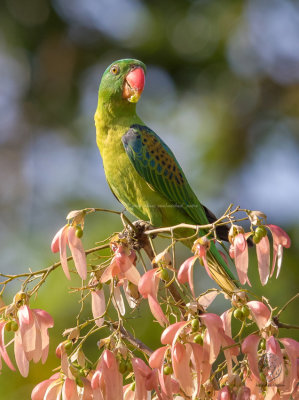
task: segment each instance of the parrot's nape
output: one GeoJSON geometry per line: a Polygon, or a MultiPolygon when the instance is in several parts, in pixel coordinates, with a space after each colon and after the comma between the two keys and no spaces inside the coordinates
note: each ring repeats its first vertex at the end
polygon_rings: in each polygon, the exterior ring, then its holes
{"type": "MultiPolygon", "coordinates": [[[[142,62],[132,59],[124,59],[115,62],[108,67],[104,73],[99,88],[98,105],[95,115],[97,142],[102,158],[107,181],[113,193],[129,212],[138,218],[149,222],[155,227],[172,226],[181,223],[204,225],[216,221],[216,216],[200,203],[190,186],[179,164],[171,150],[158,135],[145,125],[136,113],[136,104],[139,99],[144,88],[146,67],[142,62]]],[[[238,287],[238,283],[212,241],[207,256],[208,265],[211,276],[224,291],[230,294],[238,287]]],[[[220,226],[217,231],[218,237],[227,241],[228,230],[226,226],[220,226]]],[[[199,232],[204,235],[205,231],[199,232]]]]}

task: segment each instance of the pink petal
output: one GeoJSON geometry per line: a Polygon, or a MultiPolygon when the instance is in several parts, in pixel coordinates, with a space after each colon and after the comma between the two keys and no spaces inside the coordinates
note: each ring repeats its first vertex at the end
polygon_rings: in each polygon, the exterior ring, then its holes
{"type": "Polygon", "coordinates": [[[112,300],[116,309],[118,309],[120,313],[122,316],[126,314],[125,306],[122,295],[121,296],[120,288],[121,287],[117,286],[113,288],[113,292],[114,294],[112,300]]]}
{"type": "Polygon", "coordinates": [[[47,389],[44,398],[44,400],[60,400],[61,393],[62,387],[62,382],[58,381],[59,382],[52,382],[48,388],[47,389]]]}
{"type": "Polygon", "coordinates": [[[164,344],[172,344],[173,341],[178,330],[183,327],[189,324],[189,322],[187,321],[181,321],[168,326],[162,333],[161,338],[161,343],[164,344]]]}
{"type": "Polygon", "coordinates": [[[22,342],[22,347],[26,355],[26,357],[29,361],[33,359],[35,351],[39,351],[39,349],[41,353],[41,341],[40,344],[40,348],[37,349],[37,338],[40,334],[37,328],[36,322],[33,311],[26,305],[23,306],[18,309],[18,314],[20,329],[19,328],[20,333],[22,342]]]}
{"type": "Polygon", "coordinates": [[[242,235],[241,233],[236,236],[234,240],[235,254],[235,263],[238,275],[240,282],[243,286],[246,282],[251,286],[250,282],[247,275],[248,267],[248,251],[247,242],[243,234],[242,235]]]}
{"type": "Polygon", "coordinates": [[[283,384],[284,380],[284,361],[280,346],[277,340],[272,336],[266,340],[266,357],[268,361],[267,373],[266,378],[269,386],[274,385],[279,385],[283,384]],[[274,366],[274,370],[272,369],[272,365],[274,366]]]}
{"type": "Polygon", "coordinates": [[[270,318],[271,314],[270,310],[266,307],[266,305],[261,302],[257,301],[251,301],[247,303],[247,305],[251,312],[252,316],[260,330],[264,328],[268,322],[270,318]]]}
{"type": "Polygon", "coordinates": [[[203,346],[200,345],[195,343],[190,343],[190,345],[192,349],[192,353],[191,360],[193,364],[195,366],[197,381],[197,385],[198,389],[197,392],[197,396],[199,396],[201,381],[201,376],[203,356],[203,346]]]}
{"type": "Polygon", "coordinates": [[[210,339],[210,364],[212,364],[216,359],[219,353],[221,345],[221,339],[222,333],[224,333],[222,325],[222,321],[220,317],[218,315],[210,313],[208,313],[201,315],[200,318],[206,326],[210,339]]]}
{"type": "Polygon", "coordinates": [[[59,252],[60,247],[59,245],[60,237],[65,227],[62,227],[55,235],[52,241],[51,246],[51,251],[54,253],[59,252]]]}
{"type": "Polygon", "coordinates": [[[40,329],[41,346],[40,344],[41,350],[41,360],[43,364],[44,364],[48,356],[49,346],[49,338],[48,329],[53,327],[54,325],[54,321],[51,315],[45,311],[40,309],[35,309],[31,311],[33,311],[38,321],[39,331],[40,329]]]}
{"type": "Polygon", "coordinates": [[[251,396],[251,391],[248,387],[244,386],[243,386],[239,389],[236,400],[250,400],[251,396]]]}
{"type": "Polygon", "coordinates": [[[111,280],[120,273],[120,269],[114,258],[113,258],[110,265],[106,268],[101,277],[100,280],[101,283],[104,283],[110,280],[111,280]]]}
{"type": "Polygon", "coordinates": [[[227,349],[223,350],[227,362],[227,366],[228,374],[232,374],[233,373],[232,368],[232,360],[233,358],[236,364],[237,361],[236,356],[238,356],[239,352],[239,348],[236,344],[234,340],[230,337],[224,334],[222,337],[222,347],[226,347],[231,346],[227,349]]]}
{"type": "Polygon", "coordinates": [[[148,296],[148,300],[149,306],[153,315],[157,320],[161,326],[164,326],[166,324],[168,324],[168,321],[164,314],[162,309],[157,299],[150,294],[148,296]]]}
{"type": "Polygon", "coordinates": [[[226,385],[225,387],[218,391],[218,393],[217,400],[231,400],[231,395],[228,387],[226,385]]]}
{"type": "Polygon", "coordinates": [[[93,390],[92,392],[91,384],[89,380],[85,378],[82,378],[83,386],[83,393],[82,400],[93,400],[93,390]]]}
{"type": "Polygon", "coordinates": [[[230,309],[228,310],[227,310],[223,313],[222,313],[220,317],[222,321],[223,327],[225,334],[229,336],[230,337],[232,337],[231,325],[232,311],[234,310],[230,309]]]}
{"type": "Polygon", "coordinates": [[[58,378],[51,378],[41,382],[37,385],[34,388],[31,394],[31,400],[43,400],[46,392],[50,384],[54,382],[58,378]]]}
{"type": "Polygon", "coordinates": [[[143,298],[147,298],[148,294],[156,295],[155,294],[157,287],[156,283],[157,279],[159,282],[159,279],[156,274],[158,268],[154,268],[146,272],[141,278],[138,284],[138,289],[143,298]]]}
{"type": "Polygon", "coordinates": [[[244,340],[241,347],[243,353],[247,355],[250,369],[253,374],[259,383],[260,381],[260,375],[258,365],[258,353],[257,353],[260,340],[259,336],[255,334],[250,334],[252,335],[247,336],[244,340]]]}
{"type": "Polygon", "coordinates": [[[151,355],[149,359],[149,363],[150,367],[154,369],[155,368],[159,369],[163,365],[163,361],[165,356],[165,354],[168,348],[167,346],[163,346],[154,351],[151,355]]]}
{"type": "Polygon", "coordinates": [[[67,258],[67,253],[66,246],[68,242],[68,232],[69,226],[67,225],[65,225],[62,229],[61,233],[59,237],[59,243],[60,259],[63,270],[67,279],[70,279],[70,275],[68,267],[67,258]]]}
{"type": "Polygon", "coordinates": [[[76,231],[75,227],[70,226],[68,230],[68,241],[69,245],[72,255],[75,266],[80,277],[84,280],[87,278],[87,266],[85,250],[84,250],[81,239],[77,237],[75,233],[76,231]]]}
{"type": "Polygon", "coordinates": [[[189,396],[192,396],[194,389],[192,374],[189,364],[191,353],[187,352],[185,347],[182,343],[178,342],[172,346],[172,352],[171,350],[172,358],[172,364],[175,376],[185,394],[189,396]]]}
{"type": "Polygon", "coordinates": [[[134,358],[132,360],[133,371],[134,371],[136,385],[135,390],[135,400],[147,400],[147,391],[145,386],[146,376],[150,374],[151,372],[150,368],[145,365],[149,370],[145,376],[146,370],[142,364],[140,363],[142,360],[134,358]]]}
{"type": "Polygon", "coordinates": [[[137,305],[137,301],[131,296],[131,292],[128,285],[128,281],[126,280],[125,279],[123,286],[124,292],[128,303],[130,308],[135,308],[137,305]]]}
{"type": "Polygon", "coordinates": [[[294,390],[297,382],[297,360],[299,356],[299,342],[293,339],[289,338],[281,338],[283,339],[279,339],[284,346],[289,359],[291,364],[289,371],[289,377],[290,387],[285,389],[288,390],[291,394],[294,390]]]}
{"type": "Polygon", "coordinates": [[[103,351],[103,361],[102,366],[103,380],[105,384],[105,399],[123,400],[123,383],[122,376],[119,372],[117,363],[114,354],[108,350],[103,351]]]}
{"type": "Polygon", "coordinates": [[[20,372],[23,377],[27,377],[28,376],[29,368],[29,362],[26,357],[23,347],[22,342],[20,330],[18,330],[15,334],[14,345],[14,349],[15,357],[18,368],[20,372]]]}
{"type": "Polygon", "coordinates": [[[199,305],[203,307],[203,309],[207,309],[211,303],[212,303],[219,293],[215,290],[214,291],[212,290],[205,294],[200,296],[197,301],[199,305]]]}
{"type": "Polygon", "coordinates": [[[74,380],[67,378],[66,378],[64,383],[62,387],[62,400],[79,400],[79,396],[78,395],[76,382],[74,380]]]}
{"type": "Polygon", "coordinates": [[[278,269],[277,272],[276,279],[278,276],[280,271],[282,254],[282,247],[289,248],[291,245],[291,241],[289,237],[285,231],[278,226],[270,224],[266,225],[270,230],[272,234],[273,238],[273,259],[271,272],[270,277],[273,275],[276,263],[278,251],[279,248],[280,250],[280,264],[278,269]]]}
{"type": "Polygon", "coordinates": [[[102,290],[97,290],[91,291],[92,303],[92,313],[94,318],[96,319],[95,322],[98,327],[102,326],[104,322],[104,318],[97,318],[103,315],[106,309],[105,297],[103,288],[102,290]]]}
{"type": "Polygon", "coordinates": [[[270,271],[270,247],[269,240],[267,236],[264,236],[256,246],[257,258],[258,262],[258,266],[260,278],[262,285],[266,284],[268,280],[270,271]]]}
{"type": "Polygon", "coordinates": [[[195,296],[194,291],[193,272],[194,263],[198,257],[197,256],[193,256],[189,258],[180,266],[177,277],[178,281],[183,284],[187,282],[189,283],[189,286],[193,295],[194,298],[195,296]]]}
{"type": "Polygon", "coordinates": [[[6,321],[1,321],[0,324],[0,363],[1,361],[1,357],[2,357],[7,365],[11,370],[15,371],[15,368],[12,363],[9,357],[5,346],[4,339],[4,333],[5,329],[6,321]]]}
{"type": "Polygon", "coordinates": [[[131,267],[124,272],[124,277],[131,282],[137,286],[140,280],[140,274],[137,269],[133,264],[131,267]]]}

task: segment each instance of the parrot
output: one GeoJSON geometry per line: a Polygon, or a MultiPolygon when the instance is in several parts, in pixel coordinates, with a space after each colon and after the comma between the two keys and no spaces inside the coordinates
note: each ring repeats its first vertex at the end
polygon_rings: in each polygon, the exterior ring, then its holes
{"type": "MultiPolygon", "coordinates": [[[[140,119],[136,112],[136,105],[143,91],[145,84],[146,65],[137,59],[122,59],[112,63],[104,72],[99,87],[97,108],[95,113],[96,141],[102,158],[106,179],[113,194],[128,211],[139,219],[147,221],[154,227],[167,227],[176,225],[181,223],[201,225],[205,225],[216,221],[216,217],[209,209],[202,205],[193,191],[182,169],[173,153],[164,141],[140,119]]],[[[207,254],[207,262],[210,274],[216,283],[229,295],[238,289],[238,282],[224,260],[212,239],[207,254]]],[[[228,228],[225,224],[216,228],[218,237],[224,240],[228,240],[228,228]]],[[[200,231],[201,235],[205,235],[206,231],[200,231]]]]}

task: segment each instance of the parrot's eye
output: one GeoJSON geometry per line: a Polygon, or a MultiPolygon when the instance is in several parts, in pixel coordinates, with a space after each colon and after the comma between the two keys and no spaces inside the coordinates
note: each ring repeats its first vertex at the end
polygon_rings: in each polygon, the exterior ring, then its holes
{"type": "Polygon", "coordinates": [[[116,75],[120,72],[120,69],[118,65],[113,65],[110,69],[111,74],[116,75]]]}

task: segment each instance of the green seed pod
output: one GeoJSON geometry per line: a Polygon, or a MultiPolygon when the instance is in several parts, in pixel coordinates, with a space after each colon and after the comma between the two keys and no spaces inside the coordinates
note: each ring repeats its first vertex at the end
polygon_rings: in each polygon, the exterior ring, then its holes
{"type": "Polygon", "coordinates": [[[15,332],[19,329],[19,326],[17,322],[15,321],[11,321],[11,329],[14,333],[15,332]]]}
{"type": "Polygon", "coordinates": [[[233,315],[235,318],[241,320],[242,322],[245,318],[244,314],[241,309],[235,309],[233,313],[233,315]]]}
{"type": "Polygon", "coordinates": [[[266,341],[263,337],[260,342],[260,349],[265,350],[266,348],[266,341]]]}
{"type": "Polygon", "coordinates": [[[199,327],[199,320],[197,319],[193,319],[191,322],[192,331],[194,332],[198,331],[199,327]]]}
{"type": "Polygon", "coordinates": [[[75,234],[77,238],[81,238],[83,235],[83,231],[81,227],[77,227],[76,230],[75,234]]]}
{"type": "Polygon", "coordinates": [[[166,365],[163,369],[163,373],[166,375],[171,375],[173,373],[173,369],[171,365],[166,365]]]}
{"type": "Polygon", "coordinates": [[[163,269],[165,268],[161,269],[160,274],[161,279],[167,282],[168,280],[169,282],[169,275],[167,269],[163,269]]]}
{"type": "Polygon", "coordinates": [[[65,342],[64,347],[66,351],[68,351],[72,349],[73,343],[71,340],[69,340],[65,342]]]}
{"type": "Polygon", "coordinates": [[[246,306],[242,306],[241,310],[244,315],[246,318],[250,315],[250,311],[248,307],[246,306]]]}
{"type": "Polygon", "coordinates": [[[261,225],[262,226],[258,226],[255,231],[255,235],[257,235],[261,238],[267,235],[267,228],[266,230],[265,226],[261,225]]]}
{"type": "Polygon", "coordinates": [[[261,237],[255,234],[254,234],[252,238],[253,242],[256,244],[258,244],[260,242],[261,238],[261,237]]]}
{"type": "Polygon", "coordinates": [[[131,391],[135,391],[136,385],[136,384],[137,383],[133,382],[130,387],[131,391]]]}
{"type": "Polygon", "coordinates": [[[10,331],[12,330],[12,321],[8,321],[5,325],[5,330],[9,332],[10,331]]]}
{"type": "Polygon", "coordinates": [[[203,335],[201,334],[197,334],[194,338],[194,342],[198,344],[203,345],[203,335]]]}

